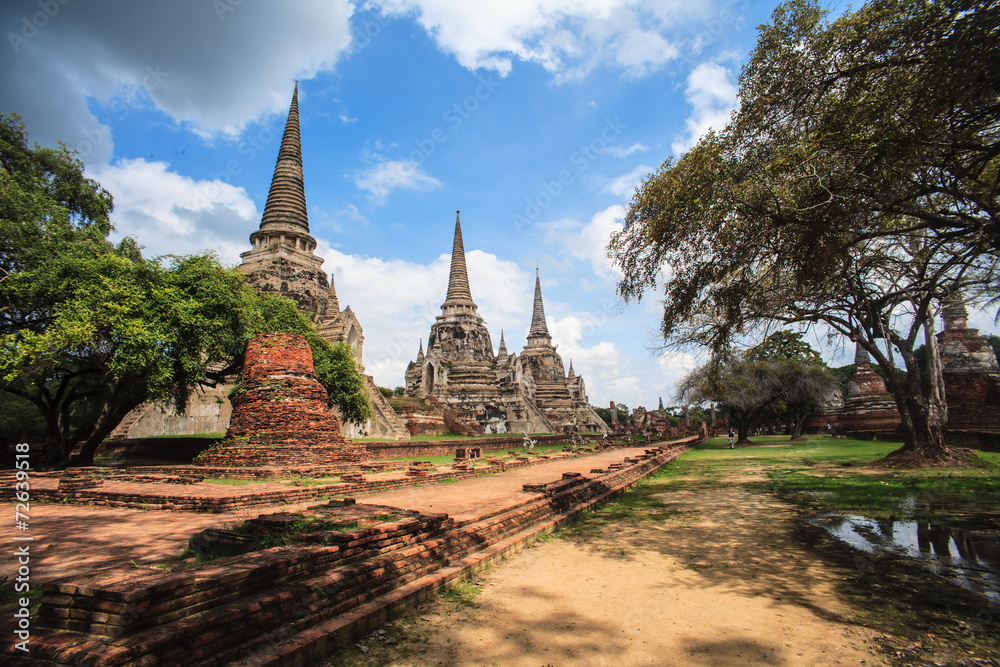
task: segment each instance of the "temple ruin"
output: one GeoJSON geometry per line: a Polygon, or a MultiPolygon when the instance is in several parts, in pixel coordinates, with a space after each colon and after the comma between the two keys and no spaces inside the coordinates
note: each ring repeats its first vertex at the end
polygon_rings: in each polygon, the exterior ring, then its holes
{"type": "Polygon", "coordinates": [[[364,445],[348,442],[341,436],[339,422],[329,409],[327,392],[317,380],[310,347],[304,337],[293,334],[271,333],[256,336],[248,342],[239,384],[230,396],[233,412],[225,438],[197,456],[194,462],[198,465],[223,467],[355,464],[369,459],[364,445]]]}
{"type": "MultiPolygon", "coordinates": [[[[943,331],[937,334],[947,408],[947,431],[956,434],[962,432],[982,433],[1000,430],[1000,367],[990,343],[967,325],[968,314],[962,299],[953,299],[942,309],[943,331]]],[[[890,435],[898,431],[901,421],[897,406],[883,379],[872,367],[868,353],[858,344],[854,361],[856,368],[849,382],[846,394],[836,391],[824,401],[816,415],[807,420],[804,428],[813,432],[833,431],[863,437],[890,435]]]]}
{"type": "Polygon", "coordinates": [[[942,363],[942,372],[948,409],[948,429],[968,431],[1000,430],[1000,366],[990,343],[967,325],[968,314],[963,303],[957,300],[947,304],[943,311],[944,330],[937,335],[937,339],[942,363]]]}
{"type": "MultiPolygon", "coordinates": [[[[340,420],[342,434],[347,437],[367,435],[389,439],[409,439],[409,432],[377,388],[372,377],[364,374],[363,357],[364,332],[358,318],[349,306],[341,310],[332,275],[328,278],[322,267],[324,259],[314,254],[318,242],[310,235],[305,194],[298,105],[298,87],[296,83],[260,227],[250,235],[251,249],[241,254],[242,261],[238,269],[257,292],[270,292],[292,299],[318,328],[321,336],[332,343],[345,342],[351,349],[364,379],[375,417],[362,425],[340,420]]],[[[190,403],[202,409],[198,415],[174,415],[170,409],[151,403],[141,405],[122,422],[112,435],[116,437],[139,437],[153,435],[216,432],[225,430],[232,410],[227,396],[233,385],[230,381],[217,387],[196,389],[190,403]]]]}
{"type": "Polygon", "coordinates": [[[405,373],[407,396],[439,402],[446,407],[471,416],[488,432],[528,432],[603,431],[607,428],[589,405],[583,378],[570,369],[567,376],[561,357],[556,353],[546,326],[539,279],[537,271],[532,321],[525,346],[520,356],[508,352],[502,333],[498,352],[494,354],[490,334],[472,298],[469,282],[459,214],[457,213],[447,294],[430,332],[425,353],[422,340],[416,360],[409,363],[405,373]]]}
{"type": "Polygon", "coordinates": [[[349,437],[365,435],[394,439],[408,439],[409,435],[404,425],[378,390],[372,377],[364,374],[363,357],[363,328],[349,305],[341,311],[332,274],[329,279],[322,269],[323,258],[315,255],[316,241],[310,234],[305,196],[298,105],[298,87],[296,83],[283,137],[267,201],[259,229],[250,235],[251,250],[241,254],[242,262],[238,269],[258,292],[272,292],[293,299],[318,327],[321,336],[333,343],[344,342],[350,346],[365,382],[375,417],[360,426],[341,419],[342,434],[349,437]]]}

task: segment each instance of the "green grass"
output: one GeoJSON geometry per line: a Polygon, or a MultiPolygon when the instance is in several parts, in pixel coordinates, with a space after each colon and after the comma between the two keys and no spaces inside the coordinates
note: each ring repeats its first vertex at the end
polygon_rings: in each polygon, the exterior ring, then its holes
{"type": "Polygon", "coordinates": [[[211,484],[233,486],[239,486],[263,483],[263,480],[238,479],[223,478],[206,478],[202,481],[211,484]]]}
{"type": "Polygon", "coordinates": [[[284,482],[286,486],[302,486],[306,487],[332,484],[340,483],[340,477],[311,478],[299,476],[293,476],[287,479],[286,477],[284,482]]]}
{"type": "Polygon", "coordinates": [[[928,468],[909,470],[888,469],[871,466],[887,454],[901,446],[899,442],[857,440],[812,435],[793,443],[783,436],[765,436],[751,439],[759,446],[745,446],[730,450],[726,438],[713,438],[697,446],[659,473],[656,478],[672,483],[705,487],[717,483],[727,475],[754,472],[763,479],[746,482],[746,486],[776,493],[816,510],[833,511],[850,511],[871,516],[883,516],[905,513],[920,517],[947,505],[963,510],[994,509],[1000,489],[1000,453],[980,452],[973,467],[928,468]]]}
{"type": "Polygon", "coordinates": [[[464,607],[477,607],[479,594],[482,592],[482,588],[468,581],[455,581],[446,587],[441,595],[444,599],[448,601],[464,607]]]}

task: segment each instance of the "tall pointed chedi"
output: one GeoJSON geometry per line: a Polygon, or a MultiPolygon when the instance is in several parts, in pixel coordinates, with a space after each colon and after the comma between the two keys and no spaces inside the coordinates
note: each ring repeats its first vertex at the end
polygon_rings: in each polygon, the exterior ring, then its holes
{"type": "Polygon", "coordinates": [[[261,230],[287,229],[308,234],[309,230],[304,184],[298,104],[298,83],[296,82],[288,117],[274,172],[268,197],[262,219],[261,230]]]}
{"type": "Polygon", "coordinates": [[[527,336],[527,344],[523,349],[520,357],[523,365],[525,374],[532,378],[536,384],[540,382],[549,382],[564,383],[566,378],[563,362],[552,344],[546,322],[540,284],[539,271],[536,267],[536,275],[531,324],[527,336]]]}
{"type": "MultiPolygon", "coordinates": [[[[239,269],[258,292],[271,292],[294,299],[300,309],[317,324],[321,336],[333,343],[344,342],[350,347],[360,371],[364,373],[363,356],[364,331],[358,319],[349,306],[341,310],[332,275],[327,280],[327,274],[321,269],[324,259],[314,254],[316,242],[309,232],[299,119],[298,86],[296,82],[267,200],[259,228],[250,235],[252,249],[241,254],[242,262],[239,269]]],[[[397,419],[370,376],[363,375],[376,418],[364,425],[341,421],[344,436],[368,434],[392,438],[408,438],[404,424],[397,419]]]]}
{"type": "Polygon", "coordinates": [[[528,396],[542,412],[548,421],[562,430],[587,430],[600,424],[601,420],[589,405],[583,378],[577,375],[570,364],[569,376],[565,374],[563,362],[552,343],[546,322],[538,268],[536,275],[531,324],[527,336],[527,343],[519,357],[528,396]]]}
{"type": "Polygon", "coordinates": [[[442,312],[445,317],[466,314],[476,317],[477,307],[472,298],[469,282],[460,219],[460,211],[456,211],[456,219],[452,254],[448,288],[445,302],[442,306],[442,312]]]}
{"type": "Polygon", "coordinates": [[[548,331],[545,317],[540,284],[539,271],[536,267],[536,276],[532,319],[530,328],[527,337],[528,347],[540,346],[551,346],[551,337],[548,331]]]}
{"type": "Polygon", "coordinates": [[[432,325],[428,349],[428,354],[432,348],[440,350],[450,361],[475,362],[493,362],[493,350],[489,333],[478,314],[478,309],[472,298],[467,269],[460,218],[460,214],[457,210],[448,287],[446,298],[441,307],[442,314],[436,317],[436,322],[432,325]]]}
{"type": "Polygon", "coordinates": [[[250,237],[252,249],[241,254],[242,263],[238,269],[246,275],[249,283],[260,292],[274,292],[295,300],[299,308],[318,323],[326,314],[329,289],[326,273],[321,269],[324,259],[313,254],[317,244],[309,232],[304,186],[298,103],[298,86],[296,82],[288,117],[260,227],[250,237]]]}

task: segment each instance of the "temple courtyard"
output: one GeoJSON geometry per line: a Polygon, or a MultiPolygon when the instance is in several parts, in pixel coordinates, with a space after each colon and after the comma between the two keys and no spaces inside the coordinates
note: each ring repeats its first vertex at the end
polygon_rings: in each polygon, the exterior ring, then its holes
{"type": "MultiPolygon", "coordinates": [[[[836,480],[857,473],[892,495],[897,473],[870,468],[873,458],[892,445],[844,446],[827,437],[794,446],[782,438],[763,438],[755,445],[731,450],[719,439],[618,447],[597,451],[493,454],[477,461],[372,471],[346,502],[341,478],[311,486],[302,479],[268,479],[232,485],[185,481],[184,467],[166,468],[163,481],[146,471],[78,490],[97,502],[125,504],[143,487],[146,510],[63,501],[31,504],[31,582],[51,582],[35,615],[45,617],[31,636],[36,664],[585,665],[910,665],[995,665],[1000,657],[995,629],[996,587],[970,591],[892,552],[870,552],[850,546],[822,527],[828,513],[772,484],[777,472],[836,480]],[[336,539],[293,544],[202,562],[187,548],[190,536],[206,529],[233,528],[261,515],[273,524],[318,512],[362,514],[371,511],[383,524],[366,529],[364,520],[336,539]],[[259,498],[262,503],[229,511],[151,510],[162,498],[259,498]],[[59,618],[90,623],[88,632],[54,630],[59,618]],[[115,599],[127,601],[117,626],[113,624],[115,599]]],[[[951,506],[951,519],[974,527],[977,539],[952,531],[947,538],[960,543],[962,557],[984,571],[998,566],[995,550],[1000,521],[995,504],[951,506]]],[[[941,473],[972,497],[995,498],[995,472],[984,470],[941,473]]],[[[8,544],[18,535],[11,525],[0,530],[8,544]]],[[[14,556],[6,554],[3,565],[12,572],[14,556]]],[[[86,475],[69,474],[72,485],[86,475]]],[[[41,476],[39,487],[56,484],[41,476]]]]}

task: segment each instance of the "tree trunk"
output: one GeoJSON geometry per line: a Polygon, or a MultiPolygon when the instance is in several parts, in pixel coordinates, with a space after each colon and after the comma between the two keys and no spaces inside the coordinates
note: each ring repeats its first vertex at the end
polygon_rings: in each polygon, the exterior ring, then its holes
{"type": "MultiPolygon", "coordinates": [[[[131,411],[147,399],[148,394],[137,387],[117,388],[104,406],[94,425],[93,429],[84,442],[78,454],[71,462],[77,465],[92,465],[96,450],[103,441],[131,411]]],[[[66,444],[65,456],[68,458],[76,442],[66,444]]]]}
{"type": "Polygon", "coordinates": [[[902,420],[903,446],[887,455],[884,460],[887,464],[916,467],[926,465],[945,464],[957,461],[956,452],[947,446],[945,430],[947,414],[940,354],[935,333],[933,313],[926,312],[921,320],[927,357],[927,369],[925,374],[910,349],[900,349],[906,366],[905,387],[896,382],[893,394],[902,420]]]}

